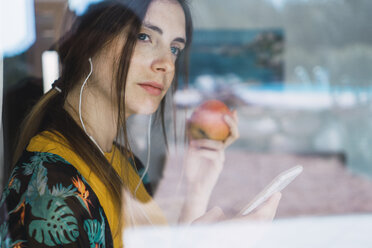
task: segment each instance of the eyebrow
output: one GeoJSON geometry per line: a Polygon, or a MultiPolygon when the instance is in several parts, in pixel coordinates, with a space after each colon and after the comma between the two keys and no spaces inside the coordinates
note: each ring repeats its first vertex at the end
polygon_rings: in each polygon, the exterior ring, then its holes
{"type": "MultiPolygon", "coordinates": [[[[162,35],[163,34],[163,30],[157,26],[153,25],[149,23],[144,22],[143,25],[143,26],[152,30],[162,35]]],[[[186,44],[186,40],[184,38],[178,37],[174,39],[174,41],[186,44]]]]}

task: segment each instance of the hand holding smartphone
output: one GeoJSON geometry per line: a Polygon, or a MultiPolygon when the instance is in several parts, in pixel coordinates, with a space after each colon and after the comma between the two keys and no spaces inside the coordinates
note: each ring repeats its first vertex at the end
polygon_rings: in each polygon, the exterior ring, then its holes
{"type": "Polygon", "coordinates": [[[283,172],[276,177],[257,195],[253,199],[247,206],[242,209],[241,214],[242,215],[247,215],[264,202],[271,196],[275,193],[278,192],[282,190],[298,176],[303,171],[303,167],[300,165],[296,165],[298,166],[293,167],[290,169],[283,172]]]}

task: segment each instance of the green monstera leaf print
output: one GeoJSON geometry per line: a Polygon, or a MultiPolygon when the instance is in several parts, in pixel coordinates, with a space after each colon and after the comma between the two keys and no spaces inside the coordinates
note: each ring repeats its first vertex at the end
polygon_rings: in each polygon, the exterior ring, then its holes
{"type": "Polygon", "coordinates": [[[105,246],[105,224],[104,217],[103,219],[101,208],[100,210],[101,220],[101,224],[97,219],[91,220],[92,219],[86,220],[84,222],[84,229],[86,232],[88,236],[90,243],[90,248],[96,248],[98,244],[100,248],[104,248],[105,246]]]}
{"type": "Polygon", "coordinates": [[[29,235],[33,237],[38,243],[43,243],[49,246],[68,244],[75,241],[79,235],[77,219],[74,216],[72,211],[66,203],[64,198],[73,194],[74,190],[71,184],[67,189],[60,184],[53,187],[53,188],[51,193],[47,185],[47,169],[43,166],[43,162],[49,157],[43,155],[38,158],[34,156],[34,163],[31,167],[33,172],[26,194],[26,202],[31,205],[31,214],[38,219],[32,221],[29,226],[29,235]]]}
{"type": "Polygon", "coordinates": [[[33,220],[29,226],[29,235],[36,239],[39,243],[43,243],[49,246],[67,244],[76,241],[79,235],[77,219],[74,216],[72,210],[68,207],[63,199],[48,194],[38,198],[33,202],[31,212],[34,216],[40,218],[40,220],[33,220]]]}

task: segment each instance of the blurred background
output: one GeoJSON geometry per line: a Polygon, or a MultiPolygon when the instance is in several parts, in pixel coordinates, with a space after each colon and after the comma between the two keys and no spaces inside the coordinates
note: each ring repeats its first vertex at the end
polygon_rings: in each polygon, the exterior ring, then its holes
{"type": "MultiPolygon", "coordinates": [[[[187,85],[183,81],[174,95],[168,95],[167,133],[169,145],[167,150],[158,122],[152,124],[150,165],[147,182],[153,189],[155,198],[163,208],[171,223],[176,222],[182,202],[182,161],[185,144],[185,123],[195,107],[206,99],[218,99],[224,101],[230,108],[238,110],[240,139],[227,150],[225,167],[213,193],[210,206],[221,206],[227,215],[233,216],[279,173],[297,164],[304,165],[304,172],[283,191],[283,196],[277,214],[278,221],[292,219],[294,223],[304,217],[314,221],[320,217],[355,217],[356,228],[361,215],[372,220],[372,130],[370,126],[372,122],[372,25],[369,18],[372,7],[371,0],[192,0],[191,4],[195,27],[190,66],[190,80],[187,85]]],[[[2,83],[2,129],[4,138],[2,145],[4,152],[0,179],[3,186],[6,177],[15,136],[22,118],[53,81],[58,75],[54,55],[46,53],[62,33],[66,31],[76,15],[81,15],[91,1],[43,0],[14,0],[1,3],[1,62],[0,71],[2,83]]],[[[147,158],[147,129],[149,120],[148,116],[134,116],[129,119],[132,145],[137,156],[145,163],[147,158]]]]}

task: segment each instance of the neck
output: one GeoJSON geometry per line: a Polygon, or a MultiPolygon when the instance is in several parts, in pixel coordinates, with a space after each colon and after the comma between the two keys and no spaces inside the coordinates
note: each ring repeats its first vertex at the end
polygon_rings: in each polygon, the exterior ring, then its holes
{"type": "MultiPolygon", "coordinates": [[[[117,133],[116,120],[112,110],[112,102],[108,103],[100,96],[94,93],[95,91],[89,89],[89,87],[85,86],[82,96],[81,115],[86,131],[87,135],[92,137],[95,142],[103,152],[111,152],[112,146],[117,133]]],[[[83,129],[79,116],[79,103],[80,87],[77,87],[68,94],[64,107],[81,128],[83,129]]]]}

